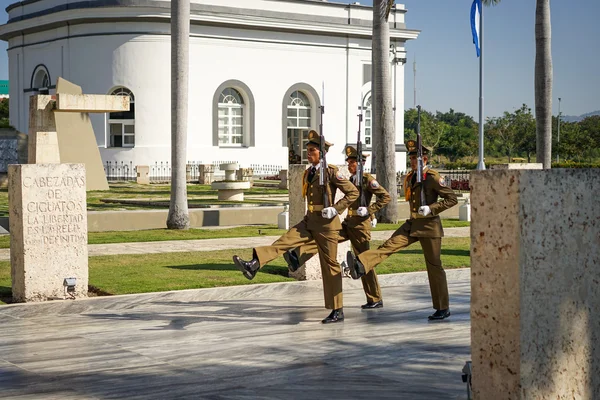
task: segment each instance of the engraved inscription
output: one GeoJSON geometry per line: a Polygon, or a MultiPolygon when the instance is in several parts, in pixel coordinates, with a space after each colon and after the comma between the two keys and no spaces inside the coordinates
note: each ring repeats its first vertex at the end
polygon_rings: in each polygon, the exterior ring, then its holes
{"type": "Polygon", "coordinates": [[[25,222],[26,244],[32,245],[79,244],[87,242],[86,230],[83,225],[86,210],[83,203],[71,200],[64,195],[69,191],[86,185],[83,177],[41,177],[35,178],[25,177],[23,181],[23,187],[45,189],[44,198],[38,201],[30,201],[25,204],[26,215],[25,222]]]}

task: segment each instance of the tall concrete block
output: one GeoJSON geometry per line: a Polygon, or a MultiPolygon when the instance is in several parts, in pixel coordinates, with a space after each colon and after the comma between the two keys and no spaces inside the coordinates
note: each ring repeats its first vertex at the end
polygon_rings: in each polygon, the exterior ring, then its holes
{"type": "Polygon", "coordinates": [[[472,189],[471,256],[472,279],[471,324],[473,373],[472,382],[475,399],[573,399],[590,400],[600,398],[600,255],[600,174],[594,169],[553,169],[544,171],[522,170],[478,171],[471,174],[472,189]]]}
{"type": "Polygon", "coordinates": [[[11,272],[13,299],[18,302],[40,301],[64,297],[64,279],[73,277],[77,279],[74,297],[86,297],[88,290],[88,261],[86,195],[86,177],[84,164],[26,164],[9,166],[9,208],[11,272]]]}
{"type": "Polygon", "coordinates": [[[136,166],[136,173],[137,171],[136,182],[139,184],[150,184],[149,171],[150,173],[150,167],[146,165],[140,165],[136,166]]]}
{"type": "MultiPolygon", "coordinates": [[[[305,171],[309,165],[295,165],[291,164],[289,167],[289,202],[290,206],[289,211],[289,222],[290,226],[294,226],[304,218],[307,209],[305,199],[302,195],[302,179],[305,171]]],[[[294,273],[290,272],[290,276],[298,280],[317,280],[321,279],[321,268],[318,256],[314,256],[309,260],[299,269],[294,273]]],[[[350,250],[350,243],[348,241],[338,244],[338,252],[337,259],[339,263],[345,260],[346,253],[350,250]]],[[[348,168],[344,166],[339,168],[343,175],[349,178],[348,168]]],[[[336,193],[335,202],[343,197],[343,193],[339,189],[336,193]]],[[[344,211],[342,215],[336,218],[344,219],[348,211],[344,211]]]]}
{"type": "Polygon", "coordinates": [[[199,170],[199,179],[198,183],[201,184],[205,184],[207,185],[212,183],[214,179],[214,166],[209,164],[201,164],[198,166],[199,170]]]}

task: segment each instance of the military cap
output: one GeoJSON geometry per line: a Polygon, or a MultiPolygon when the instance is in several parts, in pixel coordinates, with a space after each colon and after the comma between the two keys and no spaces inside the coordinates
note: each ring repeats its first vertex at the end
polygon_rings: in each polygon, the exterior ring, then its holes
{"type": "MultiPolygon", "coordinates": [[[[308,135],[308,140],[307,145],[310,144],[317,145],[315,146],[320,146],[321,142],[321,137],[318,132],[314,131],[316,130],[311,130],[308,135]]],[[[326,152],[329,150],[330,146],[333,146],[333,144],[325,140],[324,147],[324,148],[326,152]]]]}
{"type": "MultiPolygon", "coordinates": [[[[408,151],[408,155],[417,155],[418,151],[417,150],[417,142],[414,140],[409,140],[406,142],[406,146],[408,151]]],[[[422,153],[423,155],[427,155],[431,152],[430,151],[429,149],[422,145],[421,144],[422,153]]]]}
{"type": "MultiPolygon", "coordinates": [[[[344,153],[347,161],[350,158],[358,158],[358,153],[356,148],[352,146],[348,145],[347,145],[344,150],[344,153]]],[[[370,155],[366,154],[362,153],[363,160],[370,155]]]]}

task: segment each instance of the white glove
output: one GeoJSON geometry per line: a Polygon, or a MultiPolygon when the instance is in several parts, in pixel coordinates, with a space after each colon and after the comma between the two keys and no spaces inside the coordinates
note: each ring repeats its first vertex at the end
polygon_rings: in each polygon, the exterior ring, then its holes
{"type": "Polygon", "coordinates": [[[378,219],[374,218],[371,220],[371,224],[372,228],[375,228],[377,224],[377,220],[378,219]]]}
{"type": "Polygon", "coordinates": [[[429,206],[421,206],[419,209],[418,214],[425,216],[431,214],[431,210],[429,206]]]}
{"type": "Polygon", "coordinates": [[[359,207],[357,210],[357,212],[358,216],[363,217],[367,216],[368,214],[368,208],[366,207],[359,207]]]}
{"type": "Polygon", "coordinates": [[[322,210],[322,217],[327,219],[331,219],[334,217],[338,214],[336,209],[333,207],[327,207],[322,210]]]}

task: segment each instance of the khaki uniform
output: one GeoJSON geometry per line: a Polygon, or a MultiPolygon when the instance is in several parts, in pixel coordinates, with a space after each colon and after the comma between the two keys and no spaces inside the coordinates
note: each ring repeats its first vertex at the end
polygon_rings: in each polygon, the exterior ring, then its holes
{"type": "Polygon", "coordinates": [[[414,172],[410,172],[404,181],[405,197],[410,204],[410,218],[385,242],[377,249],[362,253],[358,257],[365,268],[365,272],[369,273],[373,268],[391,255],[415,242],[419,241],[423,250],[426,263],[433,305],[433,309],[440,310],[449,309],[449,300],[446,275],[441,262],[441,239],[444,235],[439,214],[457,204],[457,198],[453,190],[445,186],[443,180],[437,171],[430,169],[425,169],[424,176],[425,200],[432,213],[425,217],[417,213],[421,205],[421,184],[416,183],[416,177],[414,172]],[[438,201],[438,196],[443,199],[438,201]]]}
{"type": "MultiPolygon", "coordinates": [[[[361,217],[355,213],[360,206],[359,199],[355,200],[349,207],[347,216],[342,224],[342,229],[339,234],[339,242],[350,240],[354,251],[357,255],[369,249],[371,237],[371,222],[374,214],[388,204],[391,199],[389,194],[375,179],[371,174],[364,173],[363,178],[363,192],[365,200],[365,204],[370,204],[368,208],[369,215],[361,217]],[[370,205],[374,194],[377,201],[370,205]]],[[[379,285],[375,269],[361,277],[365,294],[369,303],[373,303],[382,300],[381,289],[379,285]]],[[[313,241],[295,250],[299,257],[301,266],[317,253],[317,246],[313,241]]],[[[356,184],[354,176],[350,179],[356,184]]]]}
{"type": "MultiPolygon", "coordinates": [[[[312,180],[308,181],[309,169],[305,173],[303,179],[303,193],[306,198],[308,210],[304,219],[293,227],[270,246],[258,247],[254,249],[254,255],[259,261],[261,267],[281,255],[286,251],[314,241],[318,249],[322,273],[325,303],[326,309],[338,309],[343,307],[342,284],[342,277],[340,265],[337,261],[337,251],[339,232],[343,227],[338,216],[328,219],[322,217],[321,212],[324,207],[323,202],[323,193],[319,181],[320,169],[317,170],[312,180]]],[[[352,203],[358,198],[359,192],[353,184],[342,176],[336,167],[328,166],[328,176],[329,184],[327,188],[330,203],[340,214],[352,203]],[[339,189],[346,195],[336,203],[333,204],[336,189],[339,189]]]]}

